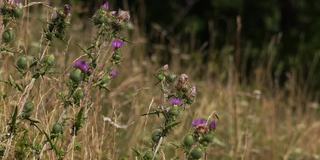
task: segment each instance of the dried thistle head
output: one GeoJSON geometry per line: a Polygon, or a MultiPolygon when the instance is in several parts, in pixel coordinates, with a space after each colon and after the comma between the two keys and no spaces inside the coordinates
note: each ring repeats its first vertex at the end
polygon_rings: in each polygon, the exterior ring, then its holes
{"type": "Polygon", "coordinates": [[[130,19],[130,15],[128,11],[120,10],[117,12],[117,18],[118,18],[120,22],[128,22],[130,19]]]}
{"type": "Polygon", "coordinates": [[[188,75],[184,74],[181,74],[179,77],[178,81],[176,85],[176,89],[179,91],[185,91],[183,92],[187,91],[188,87],[188,82],[189,78],[188,75]]]}

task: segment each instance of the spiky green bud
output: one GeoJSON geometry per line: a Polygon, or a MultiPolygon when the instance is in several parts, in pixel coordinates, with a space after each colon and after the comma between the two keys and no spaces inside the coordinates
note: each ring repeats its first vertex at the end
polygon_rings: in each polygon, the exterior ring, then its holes
{"type": "Polygon", "coordinates": [[[152,134],[152,141],[156,143],[159,141],[162,135],[162,131],[159,129],[155,130],[154,130],[152,134]]]}
{"type": "Polygon", "coordinates": [[[5,30],[2,35],[2,39],[4,43],[8,43],[12,42],[15,38],[15,34],[12,28],[9,28],[5,30]]]}
{"type": "Polygon", "coordinates": [[[194,137],[193,136],[189,134],[190,135],[185,136],[184,141],[183,139],[183,144],[188,147],[192,146],[195,142],[194,137]]]}
{"type": "Polygon", "coordinates": [[[202,149],[199,147],[195,147],[197,148],[192,149],[190,153],[191,158],[194,160],[200,159],[202,157],[203,153],[202,149]]]}
{"type": "Polygon", "coordinates": [[[157,75],[157,78],[160,82],[161,81],[165,80],[165,75],[161,73],[157,75]]]}
{"type": "Polygon", "coordinates": [[[78,83],[80,83],[82,81],[83,77],[83,75],[80,69],[77,69],[73,70],[70,74],[70,78],[73,82],[78,83]]]}
{"type": "Polygon", "coordinates": [[[23,118],[29,118],[31,116],[32,112],[34,109],[34,105],[31,101],[27,101],[29,102],[26,102],[23,108],[23,110],[21,114],[23,118]]]}
{"type": "Polygon", "coordinates": [[[62,134],[63,132],[63,127],[61,123],[55,123],[53,126],[51,133],[54,134],[62,134]]]}
{"type": "Polygon", "coordinates": [[[23,56],[22,56],[20,57],[19,57],[16,64],[19,69],[24,70],[28,68],[28,61],[27,57],[23,56]]]}
{"type": "Polygon", "coordinates": [[[55,56],[52,54],[50,54],[46,56],[44,61],[47,65],[51,66],[54,65],[55,60],[55,56]]]}

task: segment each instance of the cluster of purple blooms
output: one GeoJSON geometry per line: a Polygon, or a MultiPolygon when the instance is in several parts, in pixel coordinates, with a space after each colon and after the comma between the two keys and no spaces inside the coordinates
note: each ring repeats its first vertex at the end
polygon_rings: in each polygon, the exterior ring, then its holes
{"type": "Polygon", "coordinates": [[[198,133],[207,133],[208,131],[212,131],[216,129],[217,124],[215,120],[208,121],[207,119],[199,118],[200,119],[196,119],[192,121],[192,125],[198,133]]]}

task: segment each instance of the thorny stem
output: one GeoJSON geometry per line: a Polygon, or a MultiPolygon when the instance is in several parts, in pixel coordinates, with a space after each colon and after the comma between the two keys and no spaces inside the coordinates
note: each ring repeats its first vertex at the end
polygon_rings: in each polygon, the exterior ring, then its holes
{"type": "Polygon", "coordinates": [[[51,149],[53,149],[55,153],[59,158],[60,160],[61,157],[59,153],[59,152],[56,147],[51,140],[50,136],[43,130],[35,123],[31,123],[31,125],[35,126],[40,133],[44,134],[47,140],[47,142],[49,142],[51,149]]]}

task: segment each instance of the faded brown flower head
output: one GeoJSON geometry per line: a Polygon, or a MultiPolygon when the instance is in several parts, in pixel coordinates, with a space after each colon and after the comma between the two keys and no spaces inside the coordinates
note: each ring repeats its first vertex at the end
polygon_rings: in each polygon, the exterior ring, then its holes
{"type": "Polygon", "coordinates": [[[192,86],[190,90],[191,90],[190,93],[190,94],[192,97],[196,97],[197,93],[197,91],[196,86],[192,86]]]}
{"type": "Polygon", "coordinates": [[[187,91],[188,89],[188,79],[189,79],[187,75],[185,74],[181,74],[179,77],[178,82],[176,86],[176,89],[179,90],[187,91]]]}
{"type": "Polygon", "coordinates": [[[179,83],[186,84],[187,83],[189,78],[188,75],[184,74],[181,74],[179,78],[179,83]]]}
{"type": "Polygon", "coordinates": [[[128,11],[120,10],[118,12],[118,16],[116,17],[118,17],[120,21],[125,21],[126,22],[130,20],[130,15],[128,11]]]}

